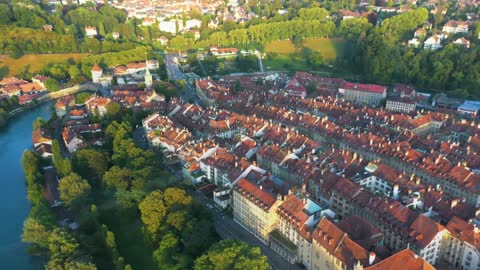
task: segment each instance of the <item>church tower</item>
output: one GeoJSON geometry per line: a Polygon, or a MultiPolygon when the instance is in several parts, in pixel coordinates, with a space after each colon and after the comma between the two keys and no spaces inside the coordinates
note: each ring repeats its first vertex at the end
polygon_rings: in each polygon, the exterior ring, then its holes
{"type": "Polygon", "coordinates": [[[144,78],[145,76],[145,82],[146,88],[151,88],[153,84],[153,79],[148,67],[148,64],[146,64],[146,70],[144,78]]]}
{"type": "Polygon", "coordinates": [[[103,70],[96,64],[95,63],[91,71],[92,77],[92,81],[95,83],[99,83],[102,76],[103,70]]]}

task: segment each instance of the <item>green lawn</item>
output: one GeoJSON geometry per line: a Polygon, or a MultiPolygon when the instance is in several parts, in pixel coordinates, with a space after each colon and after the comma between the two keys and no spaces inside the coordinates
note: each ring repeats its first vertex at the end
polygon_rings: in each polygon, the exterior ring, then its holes
{"type": "Polygon", "coordinates": [[[272,57],[268,57],[268,56],[263,59],[263,64],[265,71],[293,71],[291,70],[300,71],[309,71],[310,69],[309,65],[306,63],[305,59],[303,59],[296,57],[293,59],[288,55],[279,54],[272,57]]]}
{"type": "MultiPolygon", "coordinates": [[[[325,59],[329,62],[333,61],[342,53],[345,42],[343,39],[319,38],[308,38],[303,41],[303,46],[311,49],[320,52],[325,59]]],[[[269,53],[270,52],[286,55],[292,52],[298,51],[290,40],[282,40],[278,41],[273,41],[265,46],[265,52],[269,53]]]]}
{"type": "Polygon", "coordinates": [[[9,71],[9,77],[23,72],[27,67],[31,73],[37,72],[49,63],[63,63],[71,58],[78,62],[81,58],[89,54],[84,53],[66,53],[64,54],[29,54],[25,55],[18,59],[14,59],[6,55],[0,55],[0,67],[7,67],[9,71]]]}
{"type": "Polygon", "coordinates": [[[326,60],[334,60],[342,54],[345,44],[345,40],[341,39],[318,38],[317,38],[315,39],[306,39],[304,42],[304,46],[313,50],[320,52],[326,60]]]}

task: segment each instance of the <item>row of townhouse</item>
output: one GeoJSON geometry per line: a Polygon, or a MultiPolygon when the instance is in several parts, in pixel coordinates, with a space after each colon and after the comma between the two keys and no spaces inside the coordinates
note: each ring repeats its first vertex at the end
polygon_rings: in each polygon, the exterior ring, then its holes
{"type": "Polygon", "coordinates": [[[355,216],[336,223],[329,219],[320,206],[310,199],[302,192],[292,192],[287,195],[278,194],[277,197],[268,189],[242,178],[233,191],[233,211],[234,219],[247,230],[291,263],[300,263],[307,269],[319,270],[324,269],[349,269],[353,270],[374,269],[408,269],[434,269],[433,266],[409,249],[405,249],[381,259],[373,250],[367,250],[373,246],[382,251],[382,243],[383,235],[370,224],[362,218],[355,216]]]}

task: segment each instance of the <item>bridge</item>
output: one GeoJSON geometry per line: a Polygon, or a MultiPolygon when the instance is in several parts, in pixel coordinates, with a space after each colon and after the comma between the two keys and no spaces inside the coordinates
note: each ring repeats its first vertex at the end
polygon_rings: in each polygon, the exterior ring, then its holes
{"type": "Polygon", "coordinates": [[[36,102],[20,107],[14,110],[9,112],[7,118],[10,118],[19,113],[34,107],[45,102],[56,99],[66,96],[75,94],[91,90],[96,91],[99,89],[98,85],[89,82],[84,84],[74,86],[62,89],[55,92],[51,92],[40,97],[36,99],[36,102]]]}
{"type": "Polygon", "coordinates": [[[90,83],[84,83],[86,84],[77,85],[67,88],[62,89],[58,91],[48,93],[48,94],[42,96],[37,99],[38,102],[43,102],[47,101],[74,94],[90,90],[94,90],[94,91],[98,90],[98,86],[96,84],[90,83]]]}

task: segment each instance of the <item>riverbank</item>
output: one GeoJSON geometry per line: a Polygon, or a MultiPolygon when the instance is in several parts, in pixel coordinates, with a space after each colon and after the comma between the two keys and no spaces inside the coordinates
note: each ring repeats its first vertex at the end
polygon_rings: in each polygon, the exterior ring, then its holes
{"type": "Polygon", "coordinates": [[[4,168],[0,182],[3,186],[0,190],[0,219],[2,222],[2,229],[0,232],[0,260],[2,263],[2,269],[31,270],[43,269],[42,261],[29,255],[26,251],[27,245],[21,242],[21,238],[23,223],[29,212],[31,204],[27,201],[23,169],[21,165],[21,157],[24,150],[32,148],[32,141],[31,137],[32,127],[32,123],[38,116],[48,120],[52,111],[51,106],[54,102],[47,102],[29,110],[24,113],[16,115],[9,125],[0,131],[0,147],[3,149],[0,153],[0,162],[4,168]]]}
{"type": "Polygon", "coordinates": [[[67,88],[54,92],[49,93],[45,95],[31,103],[21,107],[17,108],[14,110],[9,112],[8,115],[7,120],[9,120],[16,115],[22,112],[29,110],[45,103],[64,96],[76,94],[81,92],[90,91],[97,91],[97,87],[90,83],[86,83],[88,84],[79,85],[67,88]]]}

